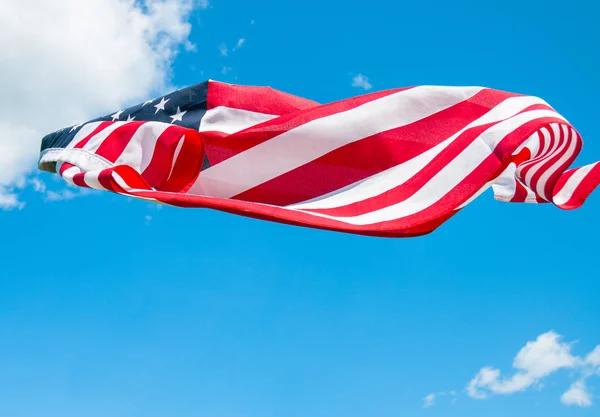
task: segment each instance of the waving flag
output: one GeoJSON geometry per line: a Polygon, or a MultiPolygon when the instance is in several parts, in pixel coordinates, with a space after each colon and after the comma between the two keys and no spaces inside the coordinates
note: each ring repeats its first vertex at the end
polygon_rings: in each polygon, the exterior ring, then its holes
{"type": "Polygon", "coordinates": [[[270,221],[373,236],[406,237],[430,233],[489,187],[493,188],[496,199],[508,202],[551,203],[562,209],[577,209],[600,182],[600,163],[568,170],[582,148],[582,139],[574,127],[542,99],[479,87],[422,86],[378,92],[323,105],[266,87],[250,87],[207,81],[115,113],[49,134],[42,141],[39,169],[57,173],[69,183],[177,206],[209,208],[270,221]]]}

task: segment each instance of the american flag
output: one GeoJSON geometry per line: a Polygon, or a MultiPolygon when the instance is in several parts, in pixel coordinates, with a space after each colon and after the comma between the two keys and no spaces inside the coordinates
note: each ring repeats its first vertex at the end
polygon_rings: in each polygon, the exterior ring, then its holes
{"type": "Polygon", "coordinates": [[[419,86],[371,93],[324,105],[267,87],[239,86],[210,80],[114,113],[49,134],[42,141],[39,169],[58,173],[68,183],[176,206],[208,208],[276,222],[372,236],[407,237],[430,233],[491,186],[497,200],[509,202],[552,203],[562,209],[577,209],[600,182],[600,163],[568,170],[582,148],[582,138],[572,125],[541,98],[478,87],[419,86]]]}

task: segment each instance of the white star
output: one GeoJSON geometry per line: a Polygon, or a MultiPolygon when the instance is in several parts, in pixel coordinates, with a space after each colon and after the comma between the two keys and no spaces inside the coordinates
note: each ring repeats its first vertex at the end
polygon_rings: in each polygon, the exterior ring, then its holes
{"type": "Polygon", "coordinates": [[[70,133],[77,129],[83,125],[83,123],[76,125],[72,127],[69,133],[70,133]]]}
{"type": "Polygon", "coordinates": [[[131,115],[128,115],[127,120],[127,122],[133,121],[135,118],[136,117],[131,117],[131,115]]]}
{"type": "Polygon", "coordinates": [[[170,99],[165,100],[163,96],[160,103],[154,106],[157,110],[156,110],[155,114],[157,114],[159,110],[165,110],[165,105],[170,99]]]}
{"type": "Polygon", "coordinates": [[[145,102],[142,106],[143,107],[147,105],[152,103],[154,100],[154,99],[150,100],[149,100],[145,102]]]}
{"type": "Polygon", "coordinates": [[[182,112],[178,106],[177,111],[177,112],[175,115],[169,116],[173,119],[171,123],[173,123],[176,121],[177,121],[181,122],[184,115],[188,111],[184,111],[182,112]]]}
{"type": "Polygon", "coordinates": [[[113,121],[118,120],[123,112],[123,110],[121,110],[111,116],[113,121]]]}

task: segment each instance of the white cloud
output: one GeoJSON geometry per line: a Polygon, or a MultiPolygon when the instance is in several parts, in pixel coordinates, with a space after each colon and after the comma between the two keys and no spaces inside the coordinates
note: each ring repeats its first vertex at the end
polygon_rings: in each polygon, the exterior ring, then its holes
{"type": "Polygon", "coordinates": [[[197,51],[197,47],[195,44],[188,40],[187,39],[184,43],[184,47],[186,51],[191,52],[195,52],[197,51]]]}
{"type": "Polygon", "coordinates": [[[64,188],[56,190],[49,189],[43,181],[37,177],[35,177],[28,181],[34,191],[35,191],[43,195],[44,201],[49,202],[55,202],[69,200],[79,197],[89,195],[98,191],[91,189],[78,187],[74,185],[67,183],[61,181],[61,184],[64,188]]]}
{"type": "Polygon", "coordinates": [[[17,195],[20,188],[25,187],[27,175],[34,170],[41,139],[46,133],[74,124],[141,100],[170,88],[171,64],[180,48],[195,49],[188,39],[191,29],[189,17],[196,3],[205,8],[209,6],[207,1],[181,0],[29,0],[25,2],[13,1],[0,1],[0,66],[2,73],[0,80],[0,150],[0,207],[7,209],[22,207],[17,195]]]}
{"type": "MultiPolygon", "coordinates": [[[[229,54],[229,49],[226,44],[224,42],[219,45],[219,51],[222,57],[223,56],[228,56],[229,54]]],[[[237,51],[239,49],[243,46],[245,42],[245,38],[240,38],[236,43],[234,47],[230,50],[233,52],[237,51]]]]}
{"type": "Polygon", "coordinates": [[[30,182],[36,192],[43,193],[46,191],[46,186],[44,182],[38,178],[34,178],[30,180],[30,182]]]}
{"type": "Polygon", "coordinates": [[[435,393],[431,393],[424,397],[424,404],[423,406],[424,408],[428,408],[434,405],[435,401],[436,395],[435,393]]]}
{"type": "Polygon", "coordinates": [[[240,38],[237,42],[235,48],[234,46],[233,51],[235,51],[239,49],[244,45],[245,41],[245,39],[244,38],[240,38]]]}
{"type": "Polygon", "coordinates": [[[8,190],[0,188],[0,209],[3,209],[7,210],[12,209],[21,209],[24,207],[24,203],[20,202],[15,194],[8,191],[8,190]]]}
{"type": "Polygon", "coordinates": [[[372,88],[372,86],[367,77],[361,74],[357,74],[353,79],[352,82],[352,86],[355,87],[363,88],[364,90],[368,90],[372,88]]]}
{"type": "Polygon", "coordinates": [[[198,3],[198,7],[202,9],[207,9],[210,5],[209,0],[199,0],[198,3]]]}
{"type": "Polygon", "coordinates": [[[435,393],[431,393],[424,397],[423,399],[424,403],[423,407],[428,408],[434,405],[437,398],[440,397],[448,396],[453,397],[451,401],[452,406],[456,403],[456,398],[454,398],[456,395],[456,391],[452,390],[450,391],[444,391],[435,393]]]}
{"type": "Polygon", "coordinates": [[[65,190],[57,191],[48,191],[46,195],[46,201],[53,202],[57,201],[70,200],[77,197],[79,193],[75,193],[75,192],[68,189],[63,189],[65,190]]]}
{"type": "Polygon", "coordinates": [[[563,393],[560,399],[563,404],[568,405],[575,405],[581,407],[589,407],[592,405],[592,401],[591,396],[588,392],[586,388],[585,383],[582,379],[573,383],[567,391],[563,393]]]}
{"type": "Polygon", "coordinates": [[[585,364],[594,367],[599,368],[600,371],[600,345],[597,345],[594,350],[587,355],[585,359],[585,364]]]}
{"type": "Polygon", "coordinates": [[[224,66],[223,66],[221,72],[223,75],[227,75],[230,71],[231,73],[232,67],[224,66]]]}
{"type": "Polygon", "coordinates": [[[565,343],[561,341],[561,336],[551,331],[538,336],[535,341],[529,341],[518,353],[513,361],[513,367],[518,371],[509,378],[501,378],[500,370],[490,367],[483,367],[467,386],[468,395],[477,399],[486,399],[489,393],[496,394],[510,394],[525,390],[533,385],[538,384],[541,379],[562,368],[574,368],[578,363],[578,359],[570,353],[571,343],[565,343]]]}
{"type": "Polygon", "coordinates": [[[600,374],[600,345],[583,357],[573,355],[570,350],[574,342],[564,342],[561,336],[555,332],[551,331],[540,335],[534,341],[530,341],[518,352],[513,361],[513,367],[515,371],[512,376],[502,378],[500,370],[487,366],[482,368],[468,384],[466,389],[469,396],[476,399],[485,399],[494,394],[507,395],[526,390],[531,387],[543,388],[542,380],[546,377],[561,369],[571,369],[578,378],[561,397],[561,403],[569,405],[577,405],[583,407],[592,406],[592,397],[586,389],[586,380],[595,374],[600,374]]]}
{"type": "Polygon", "coordinates": [[[484,392],[479,390],[479,387],[484,387],[488,386],[496,381],[500,375],[500,371],[496,369],[489,367],[485,367],[480,370],[476,376],[472,379],[467,387],[467,392],[470,397],[477,399],[485,399],[488,395],[484,392]]]}
{"type": "Polygon", "coordinates": [[[520,369],[535,378],[542,378],[561,368],[569,368],[574,367],[577,363],[577,358],[571,355],[571,349],[572,343],[565,343],[561,341],[562,337],[556,333],[551,331],[541,335],[534,341],[528,342],[519,352],[514,360],[513,365],[516,369],[520,369]]]}

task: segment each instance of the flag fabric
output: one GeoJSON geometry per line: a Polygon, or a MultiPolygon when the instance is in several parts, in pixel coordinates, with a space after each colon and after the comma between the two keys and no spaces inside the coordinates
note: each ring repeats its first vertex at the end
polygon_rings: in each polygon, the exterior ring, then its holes
{"type": "Polygon", "coordinates": [[[54,132],[43,138],[38,168],[57,173],[69,183],[181,207],[208,208],[255,218],[308,227],[375,236],[406,237],[429,234],[491,186],[496,199],[507,202],[551,203],[562,209],[577,209],[600,182],[600,162],[569,170],[582,147],[581,135],[567,120],[540,98],[480,87],[421,86],[381,91],[324,105],[266,87],[239,86],[210,80],[99,118],[54,132]]]}

